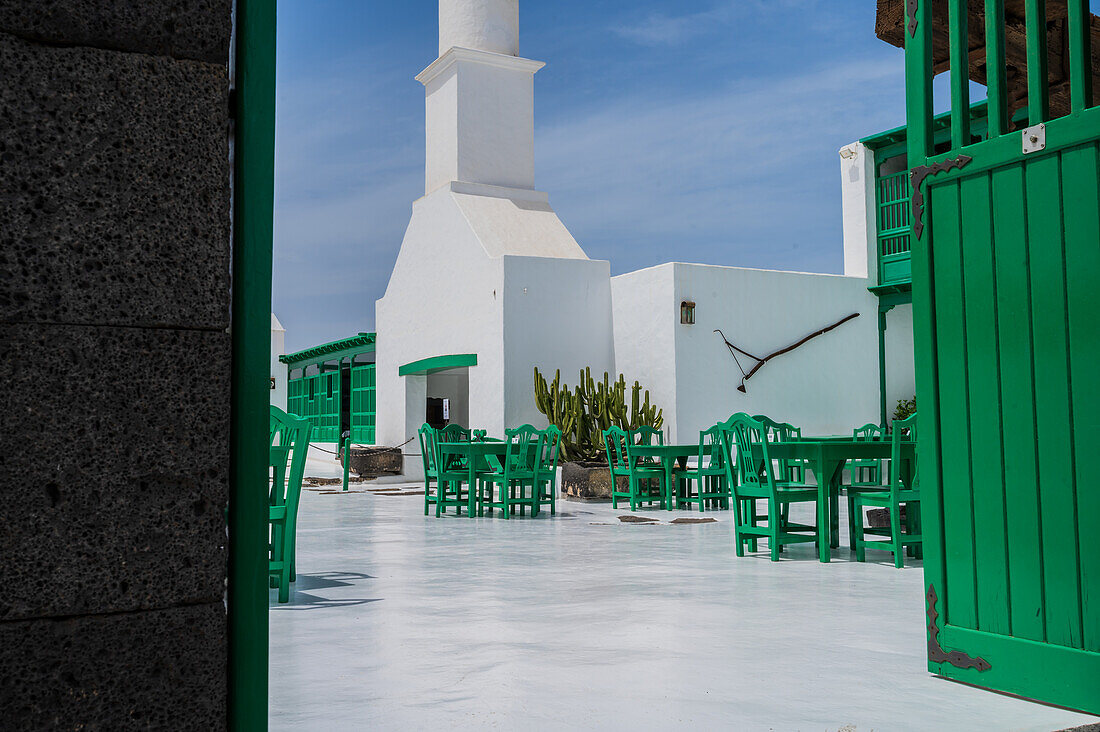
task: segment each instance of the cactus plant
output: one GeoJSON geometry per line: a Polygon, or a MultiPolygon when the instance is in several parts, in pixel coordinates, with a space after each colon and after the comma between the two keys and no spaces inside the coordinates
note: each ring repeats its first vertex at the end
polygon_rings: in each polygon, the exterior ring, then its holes
{"type": "Polygon", "coordinates": [[[560,370],[556,371],[553,379],[549,384],[536,366],[534,370],[534,392],[536,407],[555,425],[562,431],[561,446],[563,460],[589,460],[602,458],[604,454],[603,434],[611,425],[630,431],[644,425],[659,429],[663,423],[663,411],[651,404],[649,393],[636,380],[632,386],[629,409],[626,401],[627,389],[625,378],[621,373],[613,384],[607,371],[599,382],[592,377],[590,367],[581,371],[575,388],[562,384],[560,370]]]}

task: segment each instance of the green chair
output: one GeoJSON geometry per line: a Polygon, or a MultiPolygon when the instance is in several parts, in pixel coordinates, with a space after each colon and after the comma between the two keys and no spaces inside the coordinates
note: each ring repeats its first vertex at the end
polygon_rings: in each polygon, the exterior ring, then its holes
{"type": "MultiPolygon", "coordinates": [[[[766,437],[771,442],[783,442],[800,440],[802,436],[801,428],[796,427],[790,423],[775,421],[765,415],[756,415],[751,418],[764,425],[766,437]]],[[[809,467],[805,461],[800,459],[784,459],[779,462],[779,473],[781,481],[801,484],[805,482],[806,471],[809,467]]]]}
{"type": "Polygon", "coordinates": [[[439,430],[435,430],[435,458],[437,466],[437,474],[436,517],[441,516],[449,505],[455,507],[456,515],[461,515],[463,508],[469,505],[469,491],[476,491],[476,486],[469,485],[469,465],[465,456],[444,453],[440,443],[467,443],[473,441],[474,432],[457,424],[450,424],[439,430]]]}
{"type": "Polygon", "coordinates": [[[269,490],[269,540],[268,549],[270,586],[279,588],[278,601],[283,604],[289,601],[289,586],[296,578],[296,521],[311,429],[310,420],[287,414],[277,407],[270,406],[269,474],[271,479],[269,490]]]}
{"type": "Polygon", "coordinates": [[[700,513],[704,511],[708,503],[713,507],[728,508],[732,494],[727,479],[726,454],[723,447],[721,437],[723,425],[719,424],[700,432],[698,461],[695,467],[689,466],[675,471],[676,478],[684,482],[683,495],[677,496],[677,508],[694,503],[698,505],[700,513]],[[692,491],[693,482],[697,490],[692,491]]]}
{"type": "Polygon", "coordinates": [[[557,426],[551,425],[546,429],[542,431],[542,446],[536,479],[539,506],[550,505],[551,516],[556,514],[557,474],[557,467],[561,436],[561,431],[557,426]]]}
{"type": "MultiPolygon", "coordinates": [[[[849,465],[851,475],[850,486],[854,488],[867,487],[878,489],[883,489],[881,471],[881,460],[875,459],[850,460],[849,465]]],[[[853,430],[853,439],[857,441],[877,441],[883,439],[883,429],[879,425],[868,423],[859,428],[853,430]]]]}
{"type": "Polygon", "coordinates": [[[665,472],[661,467],[650,462],[636,464],[629,454],[631,436],[620,428],[613,426],[603,433],[612,482],[612,496],[613,508],[617,508],[618,499],[628,498],[632,512],[641,504],[658,502],[664,508],[665,500],[660,487],[665,472]],[[628,491],[620,491],[618,477],[627,477],[628,491]]]}
{"type": "Polygon", "coordinates": [[[501,469],[481,474],[478,481],[478,514],[483,515],[485,506],[491,511],[496,508],[502,509],[504,518],[508,519],[518,505],[522,516],[529,505],[533,516],[538,514],[539,506],[537,482],[540,474],[540,462],[542,457],[543,433],[528,424],[505,431],[507,445],[501,469]],[[494,497],[499,486],[499,500],[494,497]]]}
{"type": "Polygon", "coordinates": [[[723,449],[728,453],[736,450],[737,475],[735,480],[731,463],[727,461],[727,479],[731,484],[735,508],[735,551],[738,556],[744,556],[746,543],[754,549],[757,538],[768,539],[771,561],[778,561],[782,545],[816,541],[816,530],[814,526],[787,522],[784,518],[786,507],[793,503],[814,503],[816,509],[817,487],[776,480],[775,466],[768,452],[767,426],[745,414],[736,414],[722,428],[723,449]],[[762,500],[766,503],[766,514],[757,514],[756,503],[762,500]],[[759,523],[760,519],[766,520],[766,526],[759,523]]]}
{"type": "MultiPolygon", "coordinates": [[[[852,550],[856,549],[855,534],[856,536],[855,517],[856,513],[853,501],[853,497],[856,493],[880,491],[886,490],[886,486],[882,484],[881,459],[858,459],[849,461],[850,477],[849,485],[845,486],[845,491],[848,497],[848,515],[850,546],[852,550]]],[[[883,435],[883,429],[878,425],[869,423],[853,430],[853,441],[874,441],[881,440],[883,435]]]]}
{"type": "Polygon", "coordinates": [[[893,552],[896,568],[904,567],[905,548],[909,546],[919,551],[922,544],[922,537],[920,533],[913,533],[915,528],[919,532],[919,483],[914,463],[912,474],[907,485],[902,469],[901,444],[904,438],[916,442],[916,414],[906,419],[894,421],[892,433],[889,484],[886,490],[870,492],[856,492],[850,500],[855,516],[855,548],[857,561],[865,561],[865,548],[879,549],[893,552]],[[883,529],[864,527],[864,514],[862,510],[866,507],[886,508],[889,514],[890,526],[883,529]],[[906,507],[907,526],[903,527],[900,513],[903,503],[906,507]],[[867,538],[867,534],[888,538],[872,540],[867,538]]]}
{"type": "Polygon", "coordinates": [[[424,515],[429,515],[429,505],[437,503],[439,496],[439,482],[438,457],[436,445],[436,430],[425,422],[418,430],[418,438],[421,452],[424,474],[425,489],[424,508],[424,515]]]}

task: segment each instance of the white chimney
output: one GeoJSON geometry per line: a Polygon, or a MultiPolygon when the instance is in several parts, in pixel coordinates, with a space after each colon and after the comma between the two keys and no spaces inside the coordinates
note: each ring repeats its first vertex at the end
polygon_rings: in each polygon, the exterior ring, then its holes
{"type": "Polygon", "coordinates": [[[439,0],[439,56],[442,57],[452,46],[514,56],[518,56],[519,18],[518,0],[439,0]]]}
{"type": "Polygon", "coordinates": [[[439,57],[416,77],[426,88],[426,194],[453,181],[533,190],[534,186],[533,136],[534,132],[533,74],[545,64],[518,57],[518,0],[439,0],[439,57]]]}

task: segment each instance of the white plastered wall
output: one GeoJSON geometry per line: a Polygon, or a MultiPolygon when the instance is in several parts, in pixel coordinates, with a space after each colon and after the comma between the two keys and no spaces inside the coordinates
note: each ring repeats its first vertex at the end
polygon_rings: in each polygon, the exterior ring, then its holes
{"type": "Polygon", "coordinates": [[[897,305],[887,313],[886,347],[887,359],[887,382],[886,395],[887,419],[891,421],[898,399],[910,400],[915,396],[915,376],[912,304],[897,305]]]}
{"type": "Polygon", "coordinates": [[[270,367],[270,375],[274,379],[275,387],[270,394],[270,403],[286,412],[287,409],[287,366],[279,361],[279,356],[285,354],[285,330],[273,312],[271,318],[270,367]]]}
{"type": "Polygon", "coordinates": [[[858,141],[842,147],[840,152],[842,215],[844,251],[844,275],[852,277],[864,277],[869,279],[867,286],[875,286],[877,281],[876,198],[875,185],[874,152],[858,141]]]}
{"type": "MultiPolygon", "coordinates": [[[[676,442],[698,440],[698,432],[737,412],[760,413],[801,426],[806,434],[848,433],[855,426],[878,420],[877,298],[869,292],[864,278],[678,263],[672,263],[613,278],[617,364],[629,378],[638,378],[665,411],[668,438],[676,442]],[[742,375],[721,337],[712,331],[720,328],[732,342],[753,354],[762,357],[854,312],[861,316],[785,355],[768,362],[746,384],[747,394],[736,391],[742,375]],[[639,334],[620,329],[620,322],[653,323],[641,332],[653,334],[652,349],[641,347],[639,334]],[[680,304],[684,299],[696,302],[695,325],[680,324],[680,304]]],[[[754,362],[742,356],[742,365],[747,372],[754,362]]]]}
{"type": "MultiPolygon", "coordinates": [[[[442,188],[416,201],[385,296],[376,302],[376,323],[379,345],[377,353],[377,405],[378,445],[399,445],[414,435],[423,422],[427,379],[423,376],[399,376],[399,367],[412,362],[442,355],[477,354],[478,364],[469,368],[469,421],[473,425],[499,433],[504,428],[499,408],[503,368],[503,268],[501,260],[489,258],[469,225],[449,188],[442,188]]],[[[406,473],[413,476],[421,467],[416,460],[406,460],[406,473]]]]}
{"type": "Polygon", "coordinates": [[[505,284],[504,332],[505,336],[504,421],[511,428],[528,422],[541,429],[548,422],[534,404],[533,372],[536,365],[549,381],[556,370],[561,369],[562,380],[572,386],[576,384],[580,369],[590,366],[595,378],[615,369],[613,332],[611,310],[610,264],[605,260],[504,256],[505,284]]]}

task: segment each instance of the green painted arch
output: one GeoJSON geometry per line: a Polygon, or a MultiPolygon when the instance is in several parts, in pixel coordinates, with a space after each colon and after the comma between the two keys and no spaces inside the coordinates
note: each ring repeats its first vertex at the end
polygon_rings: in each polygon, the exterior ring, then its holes
{"type": "Polygon", "coordinates": [[[432,357],[408,363],[399,368],[399,376],[422,374],[428,374],[450,369],[477,365],[477,354],[453,354],[432,357]]]}

